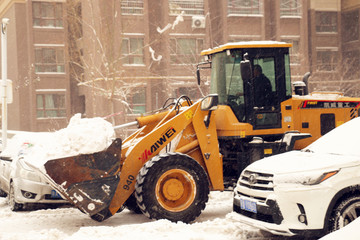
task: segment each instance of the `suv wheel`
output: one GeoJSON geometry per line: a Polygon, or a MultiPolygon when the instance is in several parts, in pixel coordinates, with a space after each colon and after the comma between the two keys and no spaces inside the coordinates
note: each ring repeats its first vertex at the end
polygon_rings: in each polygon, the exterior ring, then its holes
{"type": "Polygon", "coordinates": [[[360,216],[360,195],[354,195],[356,196],[351,196],[344,199],[334,208],[329,224],[329,232],[335,231],[345,226],[356,219],[356,218],[360,216]]]}

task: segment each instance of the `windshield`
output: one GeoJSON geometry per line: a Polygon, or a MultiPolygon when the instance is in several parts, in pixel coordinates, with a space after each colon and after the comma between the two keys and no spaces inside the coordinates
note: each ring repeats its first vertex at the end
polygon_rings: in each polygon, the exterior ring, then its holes
{"type": "Polygon", "coordinates": [[[228,105],[239,121],[240,122],[250,122],[254,119],[267,119],[265,120],[256,120],[256,125],[271,125],[274,127],[280,127],[280,103],[285,100],[291,98],[291,87],[289,57],[287,48],[244,48],[240,49],[230,49],[212,54],[210,93],[219,95],[219,105],[228,105]],[[252,77],[247,83],[243,80],[240,73],[241,69],[240,64],[245,53],[248,55],[251,65],[251,69],[243,68],[244,71],[251,71],[252,77]],[[259,109],[264,110],[259,116],[253,116],[255,107],[258,111],[259,109]]]}
{"type": "Polygon", "coordinates": [[[217,93],[219,96],[219,104],[228,104],[228,95],[243,95],[243,81],[241,77],[240,70],[240,66],[241,56],[239,51],[232,51],[230,55],[225,52],[220,53],[213,56],[212,61],[212,67],[210,93],[217,93]]]}
{"type": "Polygon", "coordinates": [[[245,120],[245,113],[244,86],[243,81],[241,77],[240,70],[240,63],[242,59],[240,51],[236,50],[232,50],[230,55],[230,51],[226,52],[222,52],[214,55],[212,59],[212,69],[211,80],[210,93],[214,93],[218,94],[219,98],[219,104],[227,105],[231,107],[234,113],[240,122],[245,120]]]}
{"type": "Polygon", "coordinates": [[[358,117],[336,128],[317,140],[302,151],[309,151],[317,153],[325,153],[347,155],[351,155],[360,156],[359,144],[360,138],[360,118],[358,117]]]}

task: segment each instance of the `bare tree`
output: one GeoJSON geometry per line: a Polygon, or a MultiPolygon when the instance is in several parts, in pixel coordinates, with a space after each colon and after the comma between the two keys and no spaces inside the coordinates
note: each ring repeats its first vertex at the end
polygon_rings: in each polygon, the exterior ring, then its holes
{"type": "Polygon", "coordinates": [[[121,15],[119,12],[121,1],[112,0],[106,1],[101,1],[102,9],[107,14],[100,14],[99,6],[95,0],[71,0],[67,2],[67,9],[69,37],[69,51],[71,80],[80,88],[84,88],[87,93],[87,113],[92,116],[106,115],[110,116],[112,123],[115,124],[115,113],[121,109],[125,111],[131,110],[128,104],[128,98],[134,88],[143,85],[139,82],[127,81],[124,77],[124,70],[122,66],[122,61],[124,58],[121,53],[121,29],[117,25],[120,21],[121,15]],[[87,14],[82,13],[87,10],[87,14]]]}
{"type": "MultiPolygon", "coordinates": [[[[160,36],[162,32],[170,31],[181,21],[181,15],[172,23],[162,29],[158,28],[159,37],[154,33],[148,42],[144,40],[137,49],[131,49],[126,57],[122,51],[122,44],[128,40],[126,33],[133,32],[130,25],[120,12],[122,1],[110,0],[105,1],[93,0],[69,0],[67,4],[67,9],[69,34],[69,53],[71,78],[75,89],[80,88],[79,92],[73,93],[73,98],[86,93],[86,113],[88,117],[101,116],[109,116],[113,124],[121,123],[127,121],[127,113],[132,113],[133,107],[129,105],[131,97],[146,86],[152,88],[150,92],[158,92],[162,95],[159,99],[166,97],[179,97],[173,95],[173,86],[179,86],[180,76],[166,76],[171,70],[163,68],[165,59],[159,54],[163,53],[156,47],[170,46],[170,53],[173,60],[182,65],[185,71],[191,73],[192,79],[182,79],[185,87],[189,87],[188,82],[195,82],[196,70],[196,63],[200,60],[199,52],[203,47],[192,49],[185,55],[173,48],[175,45],[170,42],[165,42],[160,36]],[[125,66],[129,56],[136,56],[151,57],[145,61],[142,68],[134,72],[129,71],[125,66]],[[98,8],[101,1],[101,9],[98,8]],[[120,116],[115,114],[121,112],[120,116]]],[[[153,102],[152,109],[163,106],[153,102]]],[[[201,87],[193,87],[203,95],[201,87]]]]}

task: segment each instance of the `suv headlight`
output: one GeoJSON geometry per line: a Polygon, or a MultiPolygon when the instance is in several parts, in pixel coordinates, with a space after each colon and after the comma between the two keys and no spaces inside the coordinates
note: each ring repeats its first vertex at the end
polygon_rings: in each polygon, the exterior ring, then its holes
{"type": "Polygon", "coordinates": [[[327,172],[321,171],[305,172],[301,173],[297,173],[282,175],[274,177],[274,183],[277,184],[297,184],[310,185],[314,185],[319,184],[330,178],[338,173],[341,170],[335,170],[331,171],[325,171],[327,172]]]}

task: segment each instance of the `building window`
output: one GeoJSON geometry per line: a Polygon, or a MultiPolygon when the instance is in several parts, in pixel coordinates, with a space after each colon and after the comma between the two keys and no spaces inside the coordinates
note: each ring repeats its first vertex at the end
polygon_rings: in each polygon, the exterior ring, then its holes
{"type": "Polygon", "coordinates": [[[143,48],[144,46],[143,42],[143,38],[123,38],[122,41],[122,54],[123,58],[122,60],[124,65],[144,65],[143,52],[143,48]]]}
{"type": "Polygon", "coordinates": [[[328,51],[324,50],[326,51],[317,51],[317,71],[335,71],[338,63],[338,51],[328,51]]]}
{"type": "Polygon", "coordinates": [[[38,94],[36,95],[37,105],[37,118],[61,118],[66,117],[65,97],[65,93],[47,93],[45,94],[38,94]]]}
{"type": "Polygon", "coordinates": [[[300,0],[281,0],[280,5],[280,16],[301,16],[301,5],[300,0]]]}
{"type": "Polygon", "coordinates": [[[169,0],[169,3],[170,15],[180,15],[183,11],[185,15],[204,15],[204,1],[202,0],[169,0]]]}
{"type": "Polygon", "coordinates": [[[342,22],[343,28],[342,26],[343,31],[342,32],[343,40],[346,42],[355,41],[359,40],[359,10],[358,10],[351,12],[347,12],[342,15],[342,22]]]}
{"type": "Polygon", "coordinates": [[[316,12],[316,32],[337,32],[337,12],[316,12]]]}
{"type": "Polygon", "coordinates": [[[132,90],[132,96],[131,94],[129,105],[130,109],[128,109],[127,113],[130,114],[142,114],[146,112],[146,88],[144,87],[142,88],[136,88],[132,90]]]}
{"type": "Polygon", "coordinates": [[[251,15],[257,15],[261,13],[261,9],[260,0],[228,0],[228,14],[232,14],[251,15]]]}
{"type": "Polygon", "coordinates": [[[144,7],[144,3],[143,0],[122,0],[121,3],[121,10],[122,14],[126,15],[130,15],[143,14],[144,7]]]}
{"type": "Polygon", "coordinates": [[[35,71],[36,73],[45,72],[52,72],[63,73],[65,72],[64,51],[62,48],[52,48],[42,47],[40,48],[35,48],[35,71]]]}
{"type": "Polygon", "coordinates": [[[359,72],[360,66],[360,51],[358,50],[354,50],[350,51],[343,53],[342,68],[342,72],[344,79],[360,79],[360,70],[359,72]]]}
{"type": "Polygon", "coordinates": [[[174,39],[171,39],[170,50],[170,60],[172,64],[188,64],[195,63],[199,60],[198,59],[200,53],[203,49],[203,39],[183,38],[178,38],[174,39]]]}
{"type": "Polygon", "coordinates": [[[33,2],[32,6],[33,8],[33,26],[40,27],[63,27],[63,10],[62,3],[46,2],[33,2]]]}
{"type": "Polygon", "coordinates": [[[293,47],[289,48],[290,59],[292,64],[295,63],[300,63],[300,55],[299,40],[295,39],[282,39],[281,41],[292,44],[292,46],[293,47]]]}

